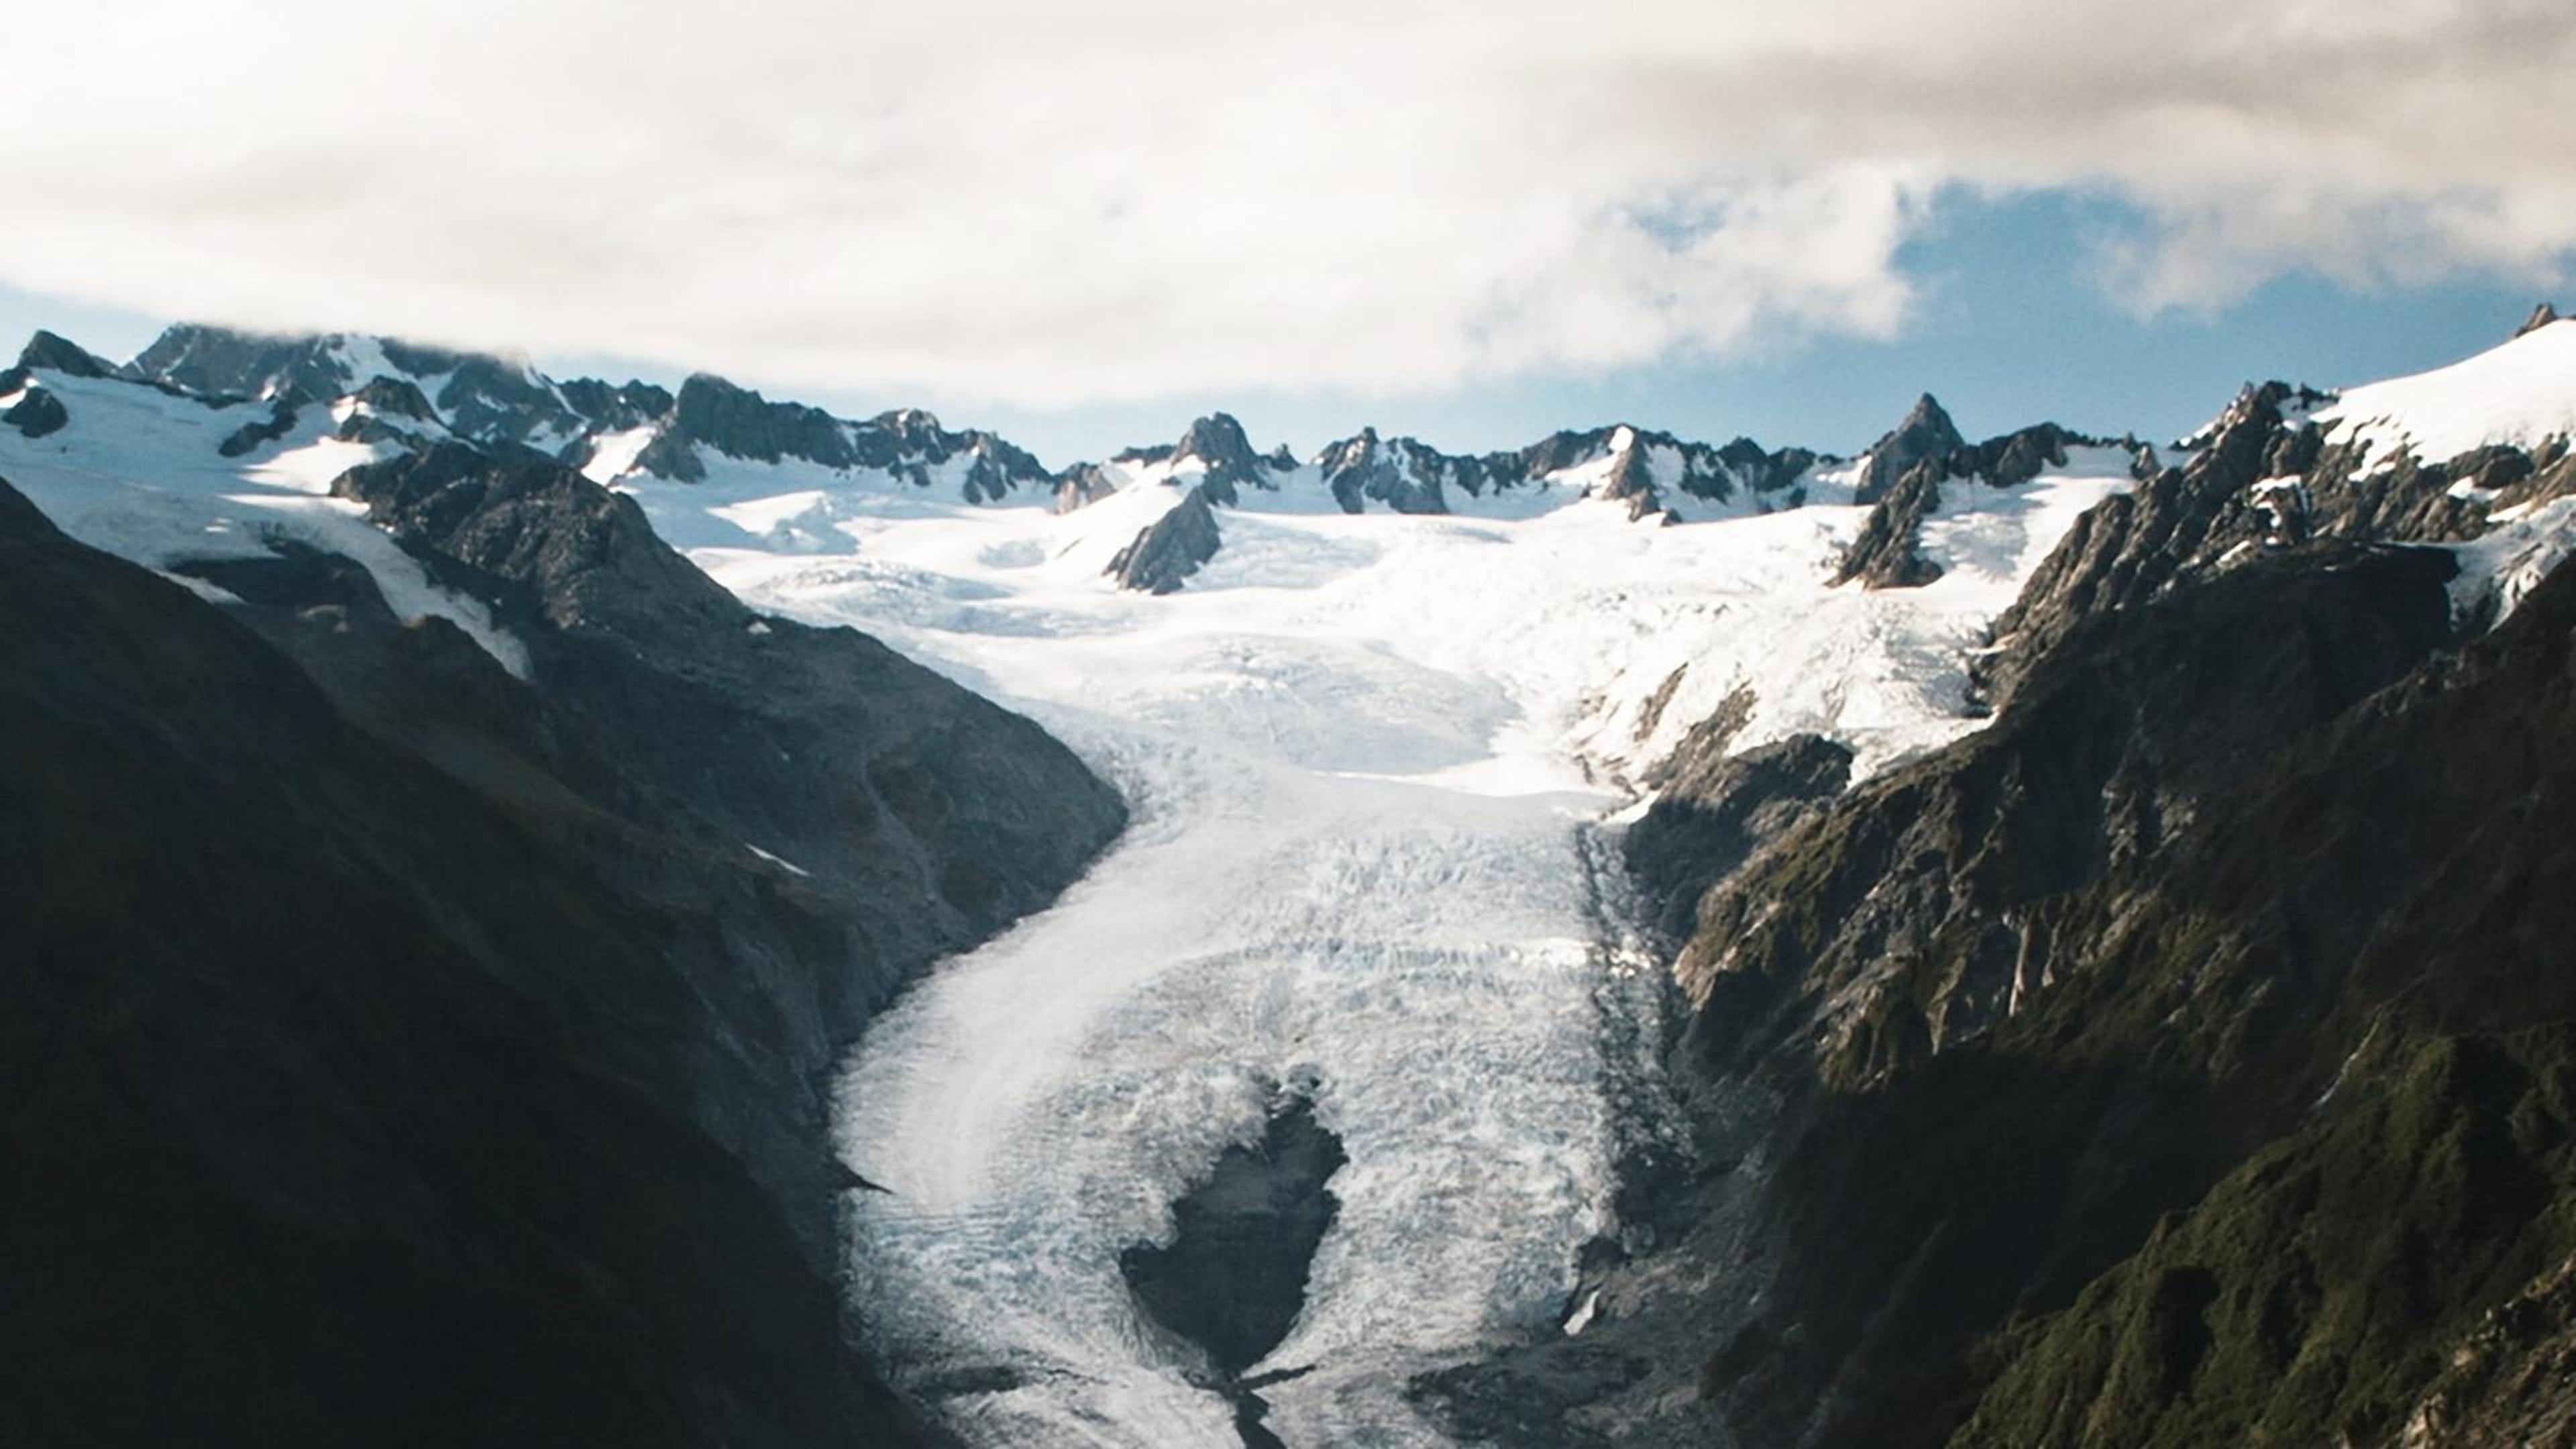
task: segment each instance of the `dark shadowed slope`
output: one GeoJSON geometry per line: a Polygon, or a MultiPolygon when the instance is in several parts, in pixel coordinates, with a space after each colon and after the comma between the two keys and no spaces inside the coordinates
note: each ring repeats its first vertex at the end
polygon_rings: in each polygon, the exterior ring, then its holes
{"type": "MultiPolygon", "coordinates": [[[[1058,852],[875,825],[845,785],[825,795],[852,820],[851,866],[813,884],[721,840],[743,812],[795,813],[711,746],[688,775],[675,721],[643,717],[705,662],[666,652],[652,673],[581,661],[583,625],[535,628],[535,688],[512,679],[442,620],[395,624],[362,573],[307,554],[228,576],[254,604],[228,609],[64,538],[13,492],[0,491],[0,1061],[8,1234],[0,1434],[11,1442],[857,1444],[912,1441],[919,1427],[845,1346],[828,1248],[831,1178],[810,1081],[901,973],[1050,892],[1117,824],[1115,799],[1033,728],[1021,764],[1059,786],[1058,852]],[[915,878],[971,869],[999,882],[902,933],[923,902],[879,894],[901,854],[915,878]],[[611,723],[662,742],[622,759],[605,735],[611,723]],[[311,663],[311,674],[228,613],[248,616],[311,663]]],[[[1009,719],[933,680],[890,700],[877,763],[901,778],[908,732],[1009,719]]],[[[784,730],[800,721],[794,705],[736,729],[784,730]]]]}

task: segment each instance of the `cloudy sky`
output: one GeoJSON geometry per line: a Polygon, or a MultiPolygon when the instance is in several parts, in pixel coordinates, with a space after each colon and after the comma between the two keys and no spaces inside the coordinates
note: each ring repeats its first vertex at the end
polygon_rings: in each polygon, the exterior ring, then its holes
{"type": "Polygon", "coordinates": [[[2332,383],[2433,364],[2491,341],[2562,284],[2576,251],[2576,10],[2559,0],[1804,0],[1804,4],[1252,3],[945,0],[935,5],[424,0],[396,6],[129,0],[13,14],[0,74],[14,122],[0,131],[0,324],[52,323],[120,353],[175,316],[274,328],[353,328],[530,351],[552,368],[703,369],[856,410],[916,401],[1015,432],[1054,461],[1172,432],[1197,408],[1231,403],[1261,435],[1312,443],[1371,419],[1462,447],[1517,442],[1555,425],[1626,417],[1681,429],[1856,447],[1929,386],[1975,431],[2052,415],[2085,427],[2177,428],[2255,373],[2332,383]]]}

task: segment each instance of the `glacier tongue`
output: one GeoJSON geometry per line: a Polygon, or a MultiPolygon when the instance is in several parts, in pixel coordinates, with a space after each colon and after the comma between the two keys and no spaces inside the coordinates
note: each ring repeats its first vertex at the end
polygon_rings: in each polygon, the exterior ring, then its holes
{"type": "Polygon", "coordinates": [[[701,548],[692,556],[755,606],[820,622],[851,622],[1036,716],[1121,784],[1136,812],[1130,836],[1054,908],[937,971],[876,1023],[845,1072],[838,1125],[848,1166],[889,1192],[854,1195],[850,1255],[862,1319],[890,1369],[974,1443],[1231,1444],[1235,1416],[1200,1359],[1139,1316],[1117,1266],[1122,1248],[1170,1238],[1170,1203],[1230,1145],[1258,1141],[1280,1083],[1312,1081],[1315,1114],[1349,1153],[1329,1187],[1342,1206],[1313,1263],[1302,1317],[1253,1375],[1309,1368],[1263,1389],[1269,1429],[1289,1444],[1442,1442],[1402,1396],[1406,1378],[1503,1340],[1558,1331],[1582,1243],[1612,1227],[1610,1075],[1634,1067],[1604,1043],[1639,1040],[1635,991],[1604,986],[1618,956],[1600,941],[1581,832],[1630,800],[1620,785],[1729,697],[1754,697],[1738,747],[1808,729],[1856,741],[1867,770],[1975,727],[1961,712],[1965,652],[2079,510],[2126,483],[2122,469],[2087,461],[2021,488],[1962,499],[1924,530],[1946,573],[1933,587],[1872,593],[1825,584],[1863,509],[1825,506],[1729,521],[1640,528],[1616,502],[1582,502],[1526,519],[1229,513],[1227,548],[1179,594],[1155,598],[1110,589],[1100,564],[1167,500],[1133,489],[1078,511],[860,502],[836,507],[840,553],[701,548]]]}

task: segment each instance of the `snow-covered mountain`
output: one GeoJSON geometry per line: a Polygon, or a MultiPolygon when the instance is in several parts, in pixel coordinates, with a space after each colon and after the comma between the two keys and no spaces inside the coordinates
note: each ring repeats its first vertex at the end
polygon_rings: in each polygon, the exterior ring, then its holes
{"type": "MultiPolygon", "coordinates": [[[[1379,513],[1483,520],[1532,541],[1592,534],[1596,513],[1632,525],[1686,525],[1671,541],[1628,540],[1588,569],[1595,583],[1646,587],[1628,554],[1669,558],[1676,600],[1763,576],[1780,637],[1842,638],[1839,609],[1877,608],[1903,627],[1872,626],[1884,669],[1922,697],[1890,721],[1956,717],[1965,640],[2005,611],[2062,529],[2093,500],[2165,469],[2156,449],[2037,425],[1971,445],[1928,394],[1874,445],[1852,460],[1738,440],[1716,447],[1626,425],[1554,433],[1520,450],[1464,456],[1368,430],[1299,461],[1283,447],[1261,452],[1229,415],[1198,418],[1176,441],[1053,472],[1007,441],[905,409],[854,422],[697,375],[679,388],[550,379],[520,361],[350,335],[271,339],[183,324],[120,367],[43,333],[0,380],[0,467],[77,535],[148,563],[259,553],[286,539],[360,559],[407,612],[448,616],[506,660],[511,648],[477,601],[433,584],[332,486],[346,469],[441,443],[534,448],[638,500],[663,536],[688,549],[855,556],[862,570],[897,569],[912,524],[999,508],[994,552],[1149,592],[1258,584],[1268,568],[1309,571],[1280,552],[1283,536],[1332,534],[1330,519],[1379,513]],[[1753,538],[1807,538],[1779,570],[1753,538]],[[1849,583],[1903,593],[1886,604],[1840,603],[1849,583]]],[[[2154,545],[2213,567],[2309,537],[2423,538],[2463,547],[2462,608],[2533,581],[2563,552],[2566,439],[2576,430],[2576,324],[2538,318],[2509,343],[2449,369],[2332,394],[2274,384],[2248,390],[2216,423],[2172,448],[2179,469],[2210,476],[2181,532],[2154,545]]],[[[1837,654],[1838,686],[1820,696],[1790,683],[1824,659],[1748,634],[1731,612],[1725,626],[1644,628],[1587,689],[1599,763],[1629,773],[1649,769],[1683,729],[1749,690],[1747,746],[1841,718],[1872,695],[1837,654]]]]}
{"type": "MultiPolygon", "coordinates": [[[[2007,1030],[2076,981],[2053,913],[2094,882],[2125,912],[2162,887],[2152,861],[2266,786],[2264,749],[2334,721],[2439,650],[2513,618],[2576,543],[2576,323],[2546,321],[2456,368],[2342,391],[2251,386],[2200,433],[2161,449],[2042,424],[1971,442],[1928,394],[1857,458],[1608,425],[1472,456],[1369,430],[1298,459],[1216,413],[1166,443],[1052,472],[1002,439],[899,410],[858,422],[698,376],[677,389],[550,380],[519,363],[361,338],[262,339],[181,327],[121,368],[43,334],[0,383],[0,472],[73,537],[152,567],[370,687],[411,667],[371,653],[454,639],[459,704],[497,717],[584,687],[547,730],[597,730],[619,670],[651,670],[656,708],[734,720],[698,689],[830,691],[870,636],[1035,719],[1121,788],[1135,823],[1059,904],[944,965],[876,1022],[841,1086],[837,1125],[847,1171],[886,1190],[846,1202],[863,1334],[900,1386],[977,1442],[1221,1443],[1251,1406],[1288,1442],[1449,1442],[1467,1431],[1551,1439],[1576,1409],[1657,1443],[1701,1440],[1720,1411],[1760,1430],[1845,1412],[1834,1364],[1921,1346],[1834,1313],[1868,1296],[1799,1227],[1945,1177],[1883,1178],[1796,1133],[1858,1092],[1918,1091],[1942,1113],[2082,1111],[2095,1088],[1954,1095],[1927,1062],[2007,1030]],[[1289,1121],[1330,1138],[1332,1209],[1274,1341],[1210,1355],[1143,1319],[1121,1262],[1184,1231],[1173,1203],[1289,1121]],[[1692,1067],[1714,1083],[1689,1120],[1662,1094],[1660,950],[1676,943],[1692,1067]],[[1806,1152],[1853,1177],[1829,1202],[1773,1196],[1776,1165],[1806,1152]],[[353,566],[389,620],[353,622],[340,568],[353,566]],[[1738,1144],[1741,1169],[1681,1170],[1693,1143],[1738,1144]],[[1663,1161],[1659,1206],[1640,1207],[1638,1162],[1663,1161]],[[1710,1391],[1720,1351],[1763,1366],[1710,1391]],[[820,662],[762,674],[790,646],[820,662]]],[[[870,866],[833,824],[849,791],[935,840],[972,791],[930,757],[861,749],[873,703],[832,694],[834,713],[703,730],[659,760],[737,855],[792,893],[870,866]],[[814,757],[847,765],[808,797],[796,787],[814,757]]],[[[993,920],[972,853],[869,880],[877,898],[993,920]]],[[[440,767],[515,790],[522,766],[431,734],[440,767]]],[[[2043,1139],[2012,1119],[1970,1145],[1994,1155],[2043,1139]]],[[[2101,1017],[2186,1021],[2189,993],[2101,1017]]],[[[1851,1241],[1905,1243],[1904,1225],[1869,1219],[1851,1241]]],[[[2003,1160],[1992,1181],[2039,1180],[2051,1165],[2003,1160]]],[[[1944,1230],[1983,1243],[2009,1213],[1944,1230]]],[[[1936,1314],[1904,1330],[1952,1353],[1936,1314]]],[[[1912,1294],[1900,1254],[1873,1289],[1912,1294]]]]}

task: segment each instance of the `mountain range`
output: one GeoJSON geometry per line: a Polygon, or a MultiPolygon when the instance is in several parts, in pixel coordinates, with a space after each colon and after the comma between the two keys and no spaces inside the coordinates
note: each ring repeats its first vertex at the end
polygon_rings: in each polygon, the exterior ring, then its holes
{"type": "Polygon", "coordinates": [[[2090,438],[2046,422],[1971,442],[1930,395],[1857,458],[1609,425],[1470,456],[1367,430],[1298,459],[1216,413],[1169,442],[1052,470],[1004,439],[905,409],[851,421],[699,374],[677,387],[548,378],[520,361],[354,335],[277,338],[180,325],[121,365],[41,332],[0,379],[0,749],[10,1284],[0,1418],[13,1442],[725,1443],[1164,1442],[1209,1423],[1255,1446],[1404,1433],[1504,1445],[2543,1444],[2576,1436],[2576,976],[2567,971],[2576,716],[2576,326],[2544,308],[2498,347],[2439,371],[2339,390],[2251,383],[2186,439],[2090,438]]]}

